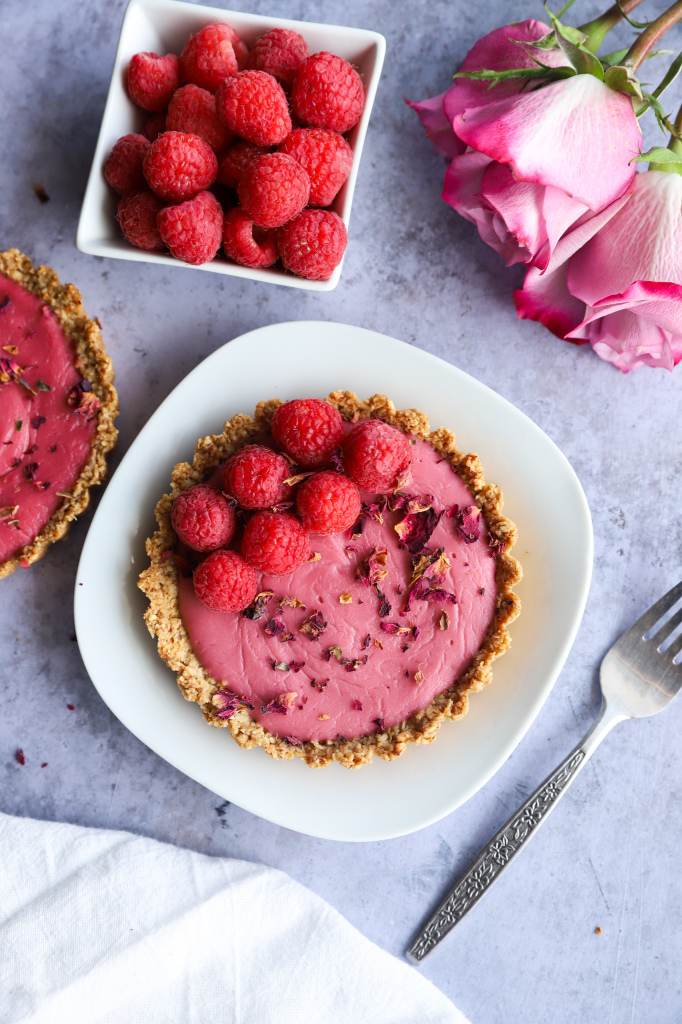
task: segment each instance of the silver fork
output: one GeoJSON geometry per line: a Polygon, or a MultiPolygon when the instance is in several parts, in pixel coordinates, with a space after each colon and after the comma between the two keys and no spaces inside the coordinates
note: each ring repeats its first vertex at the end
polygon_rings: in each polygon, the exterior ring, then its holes
{"type": "Polygon", "coordinates": [[[607,652],[600,666],[602,701],[599,714],[583,739],[501,828],[460,877],[407,951],[405,956],[414,963],[420,963],[476,903],[514,857],[522,850],[582,768],[601,741],[614,726],[625,719],[651,716],[664,709],[682,687],[682,663],[674,664],[682,649],[682,633],[662,652],[661,648],[682,621],[682,607],[665,623],[660,622],[682,598],[682,581],[644,614],[607,652]]]}

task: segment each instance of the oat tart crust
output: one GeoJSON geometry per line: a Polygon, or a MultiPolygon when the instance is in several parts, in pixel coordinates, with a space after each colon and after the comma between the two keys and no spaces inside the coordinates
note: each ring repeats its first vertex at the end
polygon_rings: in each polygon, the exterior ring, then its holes
{"type": "Polygon", "coordinates": [[[72,344],[75,356],[74,365],[90,383],[100,403],[97,429],[92,441],[90,455],[79,476],[69,490],[69,495],[34,539],[11,558],[0,564],[0,578],[13,573],[19,566],[26,567],[41,558],[52,544],[67,534],[72,521],[87,508],[90,498],[90,488],[103,480],[107,470],[106,456],[115,446],[119,435],[113,423],[118,413],[118,397],[113,384],[114,376],[112,363],[104,348],[99,322],[88,317],[83,307],[81,294],[73,284],[61,284],[55,271],[45,266],[34,267],[30,259],[15,248],[0,253],[0,273],[16,282],[51,307],[64,333],[72,344]]]}
{"type": "Polygon", "coordinates": [[[199,439],[192,464],[177,463],[171,477],[171,492],[162,497],[156,507],[158,529],[145,545],[152,564],[140,575],[139,586],[151,602],[144,616],[150,633],[157,638],[159,655],[177,675],[178,686],[187,700],[198,703],[206,720],[217,728],[227,727],[238,744],[245,748],[260,746],[274,759],[300,757],[311,767],[323,767],[335,760],[348,769],[359,767],[369,762],[374,754],[389,761],[401,755],[409,743],[432,743],[445,719],[457,720],[467,713],[469,693],[483,689],[492,680],[492,663],[508,648],[510,641],[507,627],[520,612],[520,602],[512,587],[522,578],[521,566],[509,552],[518,537],[515,525],[502,515],[502,496],[499,487],[486,483],[478,456],[458,451],[454,434],[444,427],[430,431],[427,415],[415,409],[397,410],[388,398],[378,394],[363,402],[353,392],[335,391],[325,399],[338,409],[345,421],[379,417],[400,430],[425,440],[447,459],[471,492],[484,517],[491,538],[498,542],[495,553],[497,598],[492,623],[469,668],[426,707],[403,722],[382,731],[349,740],[307,741],[295,748],[257,723],[243,707],[227,720],[216,718],[211,698],[222,685],[205,670],[192,649],[178,609],[177,571],[173,558],[167,556],[178,540],[170,522],[173,499],[187,488],[206,481],[218,465],[239,448],[268,431],[273,412],[282,402],[277,399],[260,402],[253,417],[240,413],[226,423],[222,433],[199,439]]]}

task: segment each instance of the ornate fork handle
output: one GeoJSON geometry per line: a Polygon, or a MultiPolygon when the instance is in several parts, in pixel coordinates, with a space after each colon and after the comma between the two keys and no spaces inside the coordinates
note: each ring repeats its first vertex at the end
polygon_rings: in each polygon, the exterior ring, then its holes
{"type": "Polygon", "coordinates": [[[585,737],[563,761],[508,820],[473,861],[455,884],[406,953],[407,958],[418,964],[461,919],[481,897],[501,873],[510,861],[526,844],[608,731],[626,716],[608,712],[604,702],[600,713],[585,737]]]}

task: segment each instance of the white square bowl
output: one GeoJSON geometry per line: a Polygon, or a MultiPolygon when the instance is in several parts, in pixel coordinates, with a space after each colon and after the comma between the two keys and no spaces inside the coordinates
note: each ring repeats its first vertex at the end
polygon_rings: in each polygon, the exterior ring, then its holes
{"type": "Polygon", "coordinates": [[[354,154],[351,173],[330,208],[338,214],[348,229],[353,195],[364,141],[385,55],[385,39],[381,34],[366,30],[260,16],[170,0],[130,0],[124,17],[105,109],[79,220],[76,239],[77,248],[87,254],[194,269],[316,291],[328,291],[335,288],[340,278],[343,260],[327,281],[311,281],[286,272],[282,268],[250,269],[220,257],[198,267],[191,267],[169,255],[136,249],[124,239],[116,221],[117,198],[103,177],[103,165],[115,142],[123,135],[140,131],[149,114],[136,107],[129,98],[126,87],[126,72],[131,56],[140,51],[179,54],[190,36],[209,23],[226,23],[233,27],[250,47],[261,34],[275,27],[294,29],[304,37],[311,54],[326,49],[353,63],[363,78],[366,91],[365,107],[360,121],[347,135],[354,154]]]}

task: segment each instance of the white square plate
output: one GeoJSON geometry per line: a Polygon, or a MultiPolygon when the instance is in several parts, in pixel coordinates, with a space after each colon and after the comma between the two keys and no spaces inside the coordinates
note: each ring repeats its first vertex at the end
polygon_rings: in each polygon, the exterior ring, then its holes
{"type": "Polygon", "coordinates": [[[125,726],[166,760],[220,796],[280,825],[321,838],[357,841],[390,838],[425,827],[455,809],[488,780],[518,744],[546,699],[570,649],[585,606],[592,567],[592,527],[585,496],[575,473],[553,442],[528,418],[500,396],[450,364],[402,342],[357,327],[311,321],[271,325],[245,335],[220,348],[189,374],[159,407],[133,443],[105,491],[83,548],[75,591],[76,630],[85,665],[102,698],[125,726]],[[479,453],[487,479],[503,488],[506,514],[519,526],[519,540],[514,552],[523,564],[524,578],[518,589],[524,610],[511,628],[513,646],[495,665],[492,685],[471,697],[469,714],[460,722],[446,722],[433,745],[412,746],[395,762],[375,761],[355,771],[337,765],[311,770],[301,760],[273,761],[262,749],[242,750],[226,731],[208,727],[197,707],[183,699],[168,668],[159,658],[142,618],[147,603],[135,582],[148,563],[143,542],[155,529],[153,507],[168,487],[173,464],[191,459],[197,438],[222,430],[223,422],[238,412],[251,413],[260,399],[323,396],[335,389],[353,390],[363,398],[385,392],[398,406],[424,409],[434,427],[443,425],[455,431],[460,449],[479,453]]]}
{"type": "Polygon", "coordinates": [[[79,250],[89,254],[200,270],[316,291],[329,291],[336,287],[340,277],[343,261],[327,281],[310,281],[285,272],[281,267],[254,269],[240,266],[221,257],[195,268],[168,255],[136,249],[123,238],[116,220],[117,198],[103,177],[103,165],[115,142],[123,135],[140,131],[149,114],[138,109],[129,98],[126,87],[126,71],[132,55],[141,51],[179,54],[190,36],[209,23],[226,23],[233,27],[250,47],[260,35],[275,27],[293,29],[305,37],[310,53],[328,50],[352,63],[363,77],[366,93],[365,107],[360,122],[346,135],[355,155],[351,173],[330,208],[340,216],[348,229],[353,195],[369,119],[379,81],[385,53],[385,39],[381,34],[366,30],[260,16],[170,0],[130,0],[123,22],[105,109],[77,229],[76,245],[79,250]]]}

